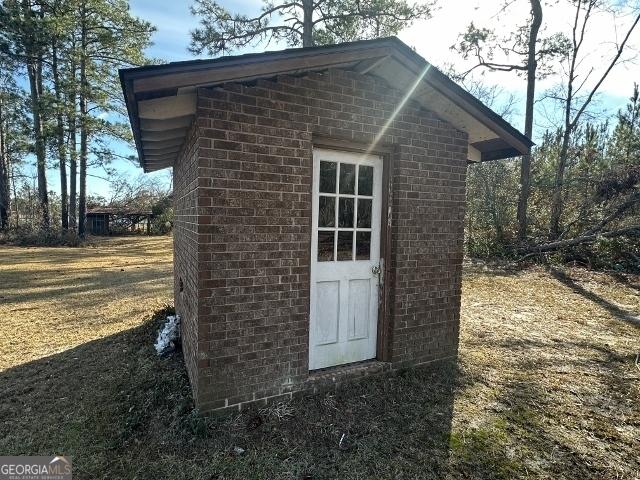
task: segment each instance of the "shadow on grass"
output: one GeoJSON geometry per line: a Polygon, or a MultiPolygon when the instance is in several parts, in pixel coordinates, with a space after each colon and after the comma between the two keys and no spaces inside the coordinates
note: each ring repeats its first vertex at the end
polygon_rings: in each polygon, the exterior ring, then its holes
{"type": "Polygon", "coordinates": [[[171,238],[166,236],[132,236],[130,237],[91,237],[88,242],[79,247],[53,246],[28,246],[8,245],[1,253],[3,261],[7,263],[64,265],[77,262],[84,257],[90,258],[96,255],[96,251],[106,252],[115,251],[120,258],[133,258],[137,260],[141,258],[152,258],[158,255],[172,254],[172,248],[171,238]]]}
{"type": "Polygon", "coordinates": [[[550,269],[550,272],[553,277],[578,294],[602,307],[617,318],[621,320],[636,326],[640,326],[640,317],[637,316],[621,308],[602,297],[584,288],[577,283],[570,277],[562,271],[555,269],[550,269]]]}
{"type": "MultiPolygon", "coordinates": [[[[603,358],[596,361],[600,368],[594,369],[582,362],[564,361],[557,357],[555,364],[541,364],[537,358],[529,358],[519,362],[517,375],[503,389],[497,401],[503,406],[500,416],[506,437],[510,438],[512,446],[520,460],[519,468],[503,478],[634,478],[638,467],[635,441],[622,434],[618,427],[625,425],[633,425],[633,406],[629,404],[629,399],[633,394],[632,382],[623,380],[624,361],[610,351],[602,350],[603,358]],[[550,381],[549,377],[553,375],[551,367],[568,366],[572,375],[561,375],[550,381]],[[615,444],[615,456],[606,450],[615,444]],[[546,372],[541,375],[532,375],[528,372],[546,372]],[[585,373],[590,375],[585,379],[579,377],[585,373]]],[[[594,344],[587,347],[595,349],[594,344]]]]}
{"type": "MultiPolygon", "coordinates": [[[[90,294],[95,301],[98,296],[113,294],[113,289],[117,287],[125,287],[139,292],[145,288],[142,284],[149,283],[154,284],[170,275],[170,267],[162,265],[146,265],[138,266],[129,266],[109,268],[99,267],[89,268],[69,274],[65,274],[63,269],[40,269],[35,273],[28,275],[18,269],[5,269],[1,276],[6,285],[2,290],[2,298],[17,303],[44,301],[64,296],[90,294]]],[[[148,290],[152,292],[161,292],[167,289],[164,285],[149,285],[148,290]]]]}
{"type": "Polygon", "coordinates": [[[140,327],[87,343],[73,349],[0,372],[0,423],[3,427],[0,437],[0,449],[5,455],[62,453],[74,456],[74,478],[97,478],[106,477],[120,452],[140,442],[140,432],[148,428],[159,428],[169,432],[179,413],[190,411],[189,385],[179,356],[161,359],[154,355],[152,343],[160,321],[170,310],[166,308],[140,327]],[[172,409],[155,408],[172,404],[172,409]]]}
{"type": "MultiPolygon", "coordinates": [[[[574,404],[556,396],[540,378],[529,374],[548,367],[537,358],[522,357],[511,377],[488,385],[496,394],[496,406],[485,405],[472,393],[480,380],[450,361],[352,383],[334,392],[311,395],[288,404],[219,417],[204,417],[195,411],[181,353],[160,359],[151,346],[167,310],[161,311],[140,327],[0,372],[0,452],[6,455],[60,453],[73,456],[74,478],[271,479],[412,479],[471,478],[475,479],[546,478],[604,478],[612,472],[595,469],[570,441],[549,431],[550,423],[566,422],[566,431],[578,432],[575,419],[595,419],[602,430],[589,433],[616,438],[610,411],[585,416],[584,410],[598,404],[600,396],[629,395],[619,385],[609,384],[606,392],[595,392],[593,399],[582,394],[582,411],[573,412],[574,404]],[[456,397],[457,425],[451,429],[456,397]]],[[[603,367],[619,368],[620,360],[605,349],[601,351],[603,367]]],[[[596,375],[614,376],[615,371],[601,371],[596,375]]],[[[564,383],[562,389],[575,388],[575,384],[564,383]]],[[[624,444],[624,452],[632,452],[632,445],[624,444]]],[[[558,362],[566,364],[558,350],[558,362]]],[[[499,351],[510,347],[496,344],[499,351]]]]}
{"type": "Polygon", "coordinates": [[[640,283],[638,275],[633,275],[625,274],[618,272],[608,272],[608,275],[614,280],[622,284],[626,287],[633,290],[640,292],[640,283]]]}
{"type": "Polygon", "coordinates": [[[151,345],[167,311],[161,311],[140,327],[97,340],[52,356],[18,366],[0,373],[0,450],[4,455],[60,453],[73,456],[74,478],[268,478],[442,478],[449,467],[449,447],[454,395],[459,382],[457,365],[450,362],[353,383],[334,392],[297,399],[286,406],[287,415],[280,415],[277,407],[224,416],[202,417],[194,408],[181,353],[159,359],[151,345]],[[246,451],[241,455],[234,454],[234,446],[246,451]]]}
{"type": "Polygon", "coordinates": [[[635,478],[638,471],[637,438],[627,433],[638,426],[635,401],[637,394],[637,376],[633,367],[635,354],[626,354],[596,337],[573,338],[567,335],[549,339],[513,338],[485,335],[465,341],[466,349],[483,351],[491,358],[480,368],[503,366],[503,373],[494,375],[490,370],[472,381],[475,385],[482,384],[498,394],[482,415],[478,415],[479,425],[452,433],[452,458],[459,462],[468,459],[476,465],[470,476],[476,478],[635,478]],[[464,441],[466,449],[456,448],[464,441]],[[499,363],[501,358],[508,360],[503,364],[499,363]]]}
{"type": "Polygon", "coordinates": [[[526,270],[526,266],[521,265],[510,261],[489,260],[465,257],[463,264],[463,275],[480,275],[488,277],[508,277],[520,275],[526,270]]]}

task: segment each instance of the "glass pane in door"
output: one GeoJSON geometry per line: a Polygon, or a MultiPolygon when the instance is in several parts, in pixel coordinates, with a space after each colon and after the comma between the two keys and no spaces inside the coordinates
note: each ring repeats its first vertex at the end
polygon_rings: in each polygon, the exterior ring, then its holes
{"type": "Polygon", "coordinates": [[[334,241],[335,231],[318,231],[318,261],[332,261],[334,256],[334,241]]]}
{"type": "Polygon", "coordinates": [[[357,224],[357,228],[371,228],[372,200],[359,198],[358,200],[358,204],[357,217],[358,215],[357,224]]]}
{"type": "Polygon", "coordinates": [[[340,198],[339,201],[338,224],[339,228],[353,228],[354,222],[354,198],[340,198]]]}
{"type": "Polygon", "coordinates": [[[356,232],[356,260],[370,260],[371,232],[356,232]]]}
{"type": "Polygon", "coordinates": [[[320,164],[319,191],[323,193],[336,193],[336,185],[337,163],[333,162],[321,161],[320,164]]]}
{"type": "Polygon", "coordinates": [[[319,196],[319,202],[318,225],[320,227],[335,227],[335,197],[319,196]]]}
{"type": "Polygon", "coordinates": [[[340,163],[340,183],[339,194],[355,194],[355,165],[346,163],[340,163]]]}
{"type": "Polygon", "coordinates": [[[371,196],[373,191],[373,167],[369,166],[361,165],[359,166],[358,185],[358,195],[371,196]]]}
{"type": "Polygon", "coordinates": [[[352,260],[353,256],[353,231],[342,231],[338,232],[337,257],[338,260],[352,260]]]}

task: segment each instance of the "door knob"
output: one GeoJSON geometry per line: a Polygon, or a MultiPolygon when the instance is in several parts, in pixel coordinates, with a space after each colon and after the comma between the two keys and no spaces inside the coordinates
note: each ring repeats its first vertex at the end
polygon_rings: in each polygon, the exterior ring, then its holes
{"type": "Polygon", "coordinates": [[[378,279],[378,285],[381,289],[383,282],[383,278],[381,265],[376,265],[372,267],[372,271],[373,275],[376,275],[378,279]]]}

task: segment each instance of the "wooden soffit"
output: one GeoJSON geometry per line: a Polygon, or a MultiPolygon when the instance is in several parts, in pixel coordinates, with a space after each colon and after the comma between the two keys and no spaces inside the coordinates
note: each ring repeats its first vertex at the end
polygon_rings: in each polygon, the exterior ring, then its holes
{"type": "Polygon", "coordinates": [[[474,162],[505,158],[529,153],[532,142],[502,118],[430,64],[413,50],[395,37],[319,47],[290,49],[279,51],[173,63],[120,70],[120,77],[140,162],[146,172],[172,166],[183,145],[188,130],[195,116],[197,88],[217,85],[228,82],[239,82],[272,77],[282,74],[300,74],[332,68],[344,68],[381,78],[401,91],[408,92],[411,98],[467,134],[469,138],[469,161],[474,162]]]}

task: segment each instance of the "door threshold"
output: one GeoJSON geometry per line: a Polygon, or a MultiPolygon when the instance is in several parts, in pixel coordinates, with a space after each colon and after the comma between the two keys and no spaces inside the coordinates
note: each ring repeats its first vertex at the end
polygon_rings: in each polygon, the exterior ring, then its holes
{"type": "Polygon", "coordinates": [[[307,383],[321,385],[332,384],[336,385],[346,380],[351,380],[359,378],[383,373],[391,370],[391,363],[380,361],[376,359],[362,361],[324,368],[310,371],[307,383]]]}

